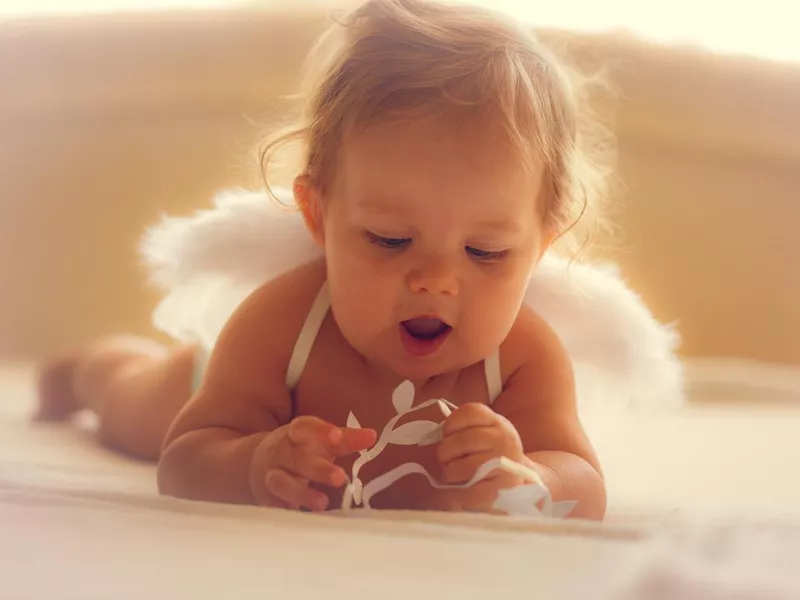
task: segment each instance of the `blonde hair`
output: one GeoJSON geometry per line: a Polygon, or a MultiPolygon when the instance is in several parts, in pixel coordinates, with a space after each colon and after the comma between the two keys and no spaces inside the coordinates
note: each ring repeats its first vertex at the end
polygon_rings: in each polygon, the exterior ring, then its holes
{"type": "Polygon", "coordinates": [[[500,124],[512,149],[529,165],[544,163],[546,188],[541,196],[546,224],[555,226],[571,249],[584,248],[600,222],[600,206],[606,195],[609,170],[607,163],[610,136],[585,108],[582,85],[588,81],[559,61],[538,42],[530,28],[487,9],[422,0],[369,0],[325,31],[308,57],[306,75],[297,98],[301,100],[296,120],[264,141],[260,154],[262,171],[269,196],[278,201],[269,183],[268,171],[278,151],[288,145],[299,144],[302,172],[324,190],[333,179],[338,151],[347,132],[367,127],[380,119],[411,117],[435,111],[457,114],[457,110],[500,124]],[[585,234],[581,240],[573,226],[591,215],[591,225],[581,228],[585,234]]]}

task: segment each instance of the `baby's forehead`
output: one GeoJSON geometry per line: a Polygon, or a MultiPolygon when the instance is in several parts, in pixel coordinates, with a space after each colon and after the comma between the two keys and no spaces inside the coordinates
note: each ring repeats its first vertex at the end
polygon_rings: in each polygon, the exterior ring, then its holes
{"type": "Polygon", "coordinates": [[[498,119],[465,114],[460,111],[453,110],[451,114],[446,111],[437,111],[418,115],[398,116],[389,115],[370,122],[349,127],[343,137],[342,144],[343,148],[362,149],[370,153],[413,149],[424,153],[427,149],[447,147],[452,150],[459,150],[458,154],[464,156],[480,156],[482,163],[489,156],[495,156],[501,159],[510,159],[513,152],[506,129],[498,119]]]}
{"type": "Polygon", "coordinates": [[[352,130],[344,138],[338,155],[337,178],[348,188],[348,194],[373,193],[382,190],[393,190],[393,196],[403,189],[424,187],[433,193],[452,194],[481,194],[487,198],[506,193],[527,195],[539,189],[543,170],[541,165],[532,164],[512,148],[502,130],[489,124],[430,117],[417,119],[391,120],[352,130]]]}
{"type": "Polygon", "coordinates": [[[501,148],[493,147],[486,138],[458,135],[434,123],[424,124],[408,122],[406,129],[399,124],[372,128],[350,138],[344,146],[334,188],[336,212],[348,219],[377,219],[376,223],[423,223],[446,230],[467,229],[473,231],[523,235],[527,228],[512,225],[516,223],[536,223],[541,175],[533,174],[501,148]]]}

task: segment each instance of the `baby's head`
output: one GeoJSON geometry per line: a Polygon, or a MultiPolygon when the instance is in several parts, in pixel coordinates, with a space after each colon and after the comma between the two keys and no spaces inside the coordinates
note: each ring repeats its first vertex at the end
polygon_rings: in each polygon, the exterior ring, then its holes
{"type": "Polygon", "coordinates": [[[303,172],[294,182],[294,195],[312,234],[325,250],[333,311],[343,335],[360,353],[412,380],[462,368],[487,356],[504,340],[516,319],[531,272],[554,240],[568,231],[588,206],[602,179],[584,152],[575,90],[565,71],[526,28],[490,11],[418,0],[370,0],[328,31],[312,54],[300,121],[265,145],[262,157],[265,170],[275,150],[288,142],[301,142],[303,172]]]}

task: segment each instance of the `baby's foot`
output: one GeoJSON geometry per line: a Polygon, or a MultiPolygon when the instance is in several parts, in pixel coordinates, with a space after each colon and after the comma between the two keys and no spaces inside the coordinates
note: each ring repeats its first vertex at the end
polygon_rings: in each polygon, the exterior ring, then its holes
{"type": "Polygon", "coordinates": [[[61,358],[45,364],[39,371],[37,384],[38,402],[37,410],[33,418],[37,421],[59,421],[66,420],[81,408],[73,389],[73,379],[78,360],[77,356],[70,356],[61,358]]]}

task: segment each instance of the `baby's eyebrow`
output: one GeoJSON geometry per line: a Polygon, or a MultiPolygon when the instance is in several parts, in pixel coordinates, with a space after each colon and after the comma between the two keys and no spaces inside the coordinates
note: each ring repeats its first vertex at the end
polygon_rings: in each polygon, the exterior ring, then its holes
{"type": "MultiPolygon", "coordinates": [[[[408,216],[402,197],[369,197],[355,203],[358,209],[367,213],[377,215],[384,215],[404,217],[408,216]]],[[[523,229],[518,218],[500,218],[477,219],[470,224],[472,229],[482,232],[511,235],[519,233],[523,229]]]]}
{"type": "Polygon", "coordinates": [[[522,229],[519,220],[507,218],[505,219],[478,221],[475,225],[482,231],[490,231],[494,233],[509,234],[513,234],[517,233],[522,229]]]}
{"type": "Polygon", "coordinates": [[[394,198],[378,200],[374,198],[365,199],[357,202],[356,205],[362,211],[375,214],[390,214],[397,215],[404,214],[403,201],[401,198],[394,198]]]}

